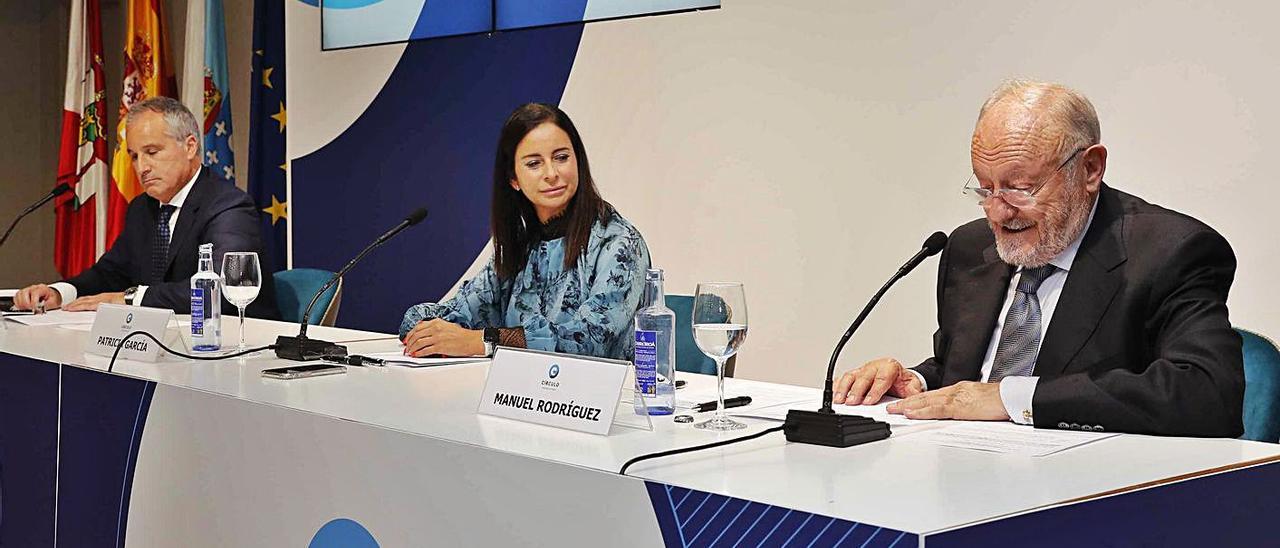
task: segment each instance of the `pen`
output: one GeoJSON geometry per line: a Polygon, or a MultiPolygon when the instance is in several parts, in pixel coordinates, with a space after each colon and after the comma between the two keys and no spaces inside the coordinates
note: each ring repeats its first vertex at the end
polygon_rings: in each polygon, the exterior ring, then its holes
{"type": "MultiPolygon", "coordinates": [[[[751,403],[751,397],[747,396],[740,396],[738,397],[728,398],[724,400],[724,405],[725,409],[745,406],[751,403]]],[[[718,401],[711,401],[694,406],[693,411],[700,412],[713,411],[717,409],[718,405],[718,401]]]]}
{"type": "Polygon", "coordinates": [[[361,367],[370,366],[376,366],[383,367],[386,365],[384,360],[365,356],[357,355],[338,356],[336,355],[327,355],[322,357],[322,360],[327,362],[361,367]]]}
{"type": "Polygon", "coordinates": [[[354,355],[353,358],[359,360],[365,364],[378,366],[381,367],[386,367],[386,360],[381,359],[367,356],[359,355],[354,355]]]}

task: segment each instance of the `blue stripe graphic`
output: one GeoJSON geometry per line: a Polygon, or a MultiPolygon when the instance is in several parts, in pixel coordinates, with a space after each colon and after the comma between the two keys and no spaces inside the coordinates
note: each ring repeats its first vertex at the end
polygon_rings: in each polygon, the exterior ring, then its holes
{"type": "Polygon", "coordinates": [[[690,540],[690,544],[694,543],[697,539],[706,529],[720,512],[733,500],[726,498],[710,519],[708,519],[698,531],[690,540]]]}
{"type": "Polygon", "coordinates": [[[789,538],[783,543],[784,547],[790,543],[800,532],[809,522],[813,517],[811,513],[802,523],[799,527],[798,526],[789,538]]]}
{"type": "Polygon", "coordinates": [[[833,517],[806,547],[811,547],[815,545],[819,539],[836,521],[833,517]]]}
{"type": "Polygon", "coordinates": [[[123,523],[128,502],[126,489],[131,485],[131,480],[136,462],[135,448],[140,445],[140,427],[145,417],[154,388],[154,383],[145,383],[142,388],[134,418],[133,429],[130,436],[129,447],[126,459],[126,464],[121,481],[121,486],[116,530],[117,546],[122,546],[124,539],[123,523]]]}
{"type": "MultiPolygon", "coordinates": [[[[851,537],[860,524],[831,517],[704,492],[646,482],[646,486],[666,547],[765,546],[800,545],[815,546],[836,546],[848,540],[867,546],[890,546],[889,535],[872,535],[865,539],[851,537]]],[[[913,540],[919,537],[905,532],[876,528],[876,533],[882,530],[898,533],[893,543],[905,538],[913,540]]]]}
{"type": "Polygon", "coordinates": [[[838,546],[857,528],[858,524],[855,523],[833,546],[838,546]]]}

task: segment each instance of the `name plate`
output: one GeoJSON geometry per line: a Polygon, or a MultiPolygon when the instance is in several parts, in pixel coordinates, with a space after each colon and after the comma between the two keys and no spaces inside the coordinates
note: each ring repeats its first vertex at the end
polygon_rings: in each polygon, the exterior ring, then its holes
{"type": "MultiPolygon", "coordinates": [[[[168,324],[173,315],[171,310],[155,308],[109,304],[101,304],[97,311],[86,352],[110,357],[114,354],[122,339],[130,333],[137,331],[147,332],[158,340],[164,341],[168,324]]],[[[119,357],[132,360],[154,362],[160,357],[163,351],[156,342],[144,336],[139,335],[128,339],[120,350],[119,357]]]]}
{"type": "Polygon", "coordinates": [[[495,351],[477,413],[601,435],[607,434],[613,421],[621,390],[630,366],[629,362],[522,349],[500,347],[495,351]]]}

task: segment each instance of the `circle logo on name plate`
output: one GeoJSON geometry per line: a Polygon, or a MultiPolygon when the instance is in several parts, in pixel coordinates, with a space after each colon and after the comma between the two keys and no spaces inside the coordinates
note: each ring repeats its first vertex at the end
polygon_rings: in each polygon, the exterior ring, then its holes
{"type": "Polygon", "coordinates": [[[344,518],[338,518],[328,522],[317,531],[309,544],[309,548],[380,548],[379,543],[368,530],[356,521],[344,518]]]}
{"type": "Polygon", "coordinates": [[[128,313],[126,317],[126,324],[132,323],[133,315],[132,313],[128,313]]]}
{"type": "Polygon", "coordinates": [[[548,372],[549,378],[554,379],[558,376],[560,372],[560,368],[558,364],[552,364],[548,372]]]}

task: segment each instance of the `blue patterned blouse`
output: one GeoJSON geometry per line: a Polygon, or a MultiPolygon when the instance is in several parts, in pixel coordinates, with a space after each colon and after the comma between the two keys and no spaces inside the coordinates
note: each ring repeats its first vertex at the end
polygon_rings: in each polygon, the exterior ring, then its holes
{"type": "Polygon", "coordinates": [[[634,340],[632,334],[634,317],[644,292],[644,272],[651,265],[648,249],[639,231],[615,211],[606,226],[597,220],[592,229],[587,249],[580,255],[576,266],[566,271],[563,264],[567,237],[538,242],[531,251],[525,266],[514,279],[499,283],[492,259],[476,277],[465,282],[454,297],[440,303],[424,303],[412,306],[406,312],[399,330],[401,338],[420,321],[440,318],[469,329],[492,327],[523,327],[527,348],[625,360],[632,359],[634,340]]]}

